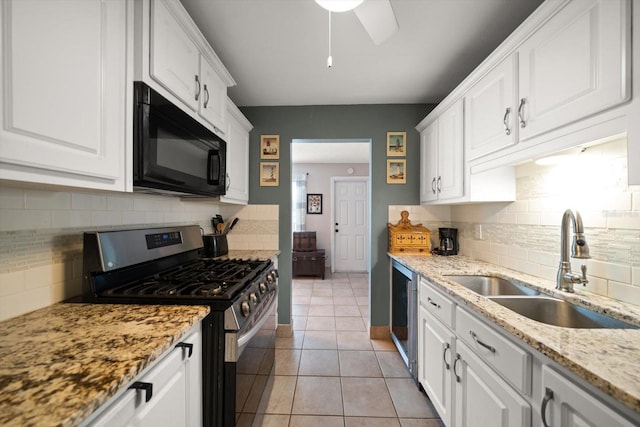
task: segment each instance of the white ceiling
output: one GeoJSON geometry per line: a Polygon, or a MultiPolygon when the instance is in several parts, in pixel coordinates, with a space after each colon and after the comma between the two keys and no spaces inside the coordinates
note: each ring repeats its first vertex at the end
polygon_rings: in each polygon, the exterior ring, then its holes
{"type": "Polygon", "coordinates": [[[328,52],[328,12],[311,0],[181,0],[185,7],[237,82],[237,86],[229,89],[229,96],[239,106],[314,105],[408,103],[439,102],[461,81],[540,4],[543,0],[391,0],[400,30],[385,42],[377,46],[372,42],[353,11],[332,14],[333,68],[326,68],[328,52]]]}

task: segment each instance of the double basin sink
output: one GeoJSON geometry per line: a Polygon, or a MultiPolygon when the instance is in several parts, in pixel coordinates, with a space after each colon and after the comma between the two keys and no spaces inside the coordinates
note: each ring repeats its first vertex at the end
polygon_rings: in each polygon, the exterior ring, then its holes
{"type": "Polygon", "coordinates": [[[608,316],[562,300],[543,295],[539,291],[523,285],[500,277],[480,275],[449,275],[445,277],[513,311],[530,319],[543,323],[562,327],[573,328],[637,329],[640,327],[608,316]]]}

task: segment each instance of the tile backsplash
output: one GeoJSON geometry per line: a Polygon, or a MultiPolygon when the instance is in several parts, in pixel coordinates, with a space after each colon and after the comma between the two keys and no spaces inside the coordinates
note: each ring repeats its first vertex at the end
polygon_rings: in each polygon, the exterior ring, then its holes
{"type": "Polygon", "coordinates": [[[211,232],[211,217],[219,212],[226,220],[236,216],[241,219],[229,236],[230,249],[278,249],[278,206],[253,206],[229,205],[210,200],[192,200],[134,193],[54,191],[17,188],[0,185],[0,320],[22,314],[80,294],[82,277],[82,232],[90,230],[164,226],[169,225],[198,224],[207,232],[211,232]]]}
{"type": "MultiPolygon", "coordinates": [[[[451,206],[449,213],[441,207],[390,207],[390,222],[394,222],[402,208],[410,208],[410,218],[421,219],[434,227],[450,226],[459,228],[460,254],[551,280],[555,280],[560,256],[560,225],[563,213],[567,209],[578,210],[583,218],[586,236],[592,258],[587,260],[572,259],[573,270],[580,272],[580,264],[586,264],[589,284],[583,289],[640,306],[640,186],[627,186],[626,139],[621,139],[590,148],[581,153],[577,152],[569,162],[554,166],[541,166],[531,162],[516,167],[516,201],[509,203],[487,203],[451,206]],[[440,226],[436,220],[443,221],[440,226]],[[430,213],[421,213],[423,209],[430,213]]],[[[433,239],[437,246],[437,227],[433,239]]]]}

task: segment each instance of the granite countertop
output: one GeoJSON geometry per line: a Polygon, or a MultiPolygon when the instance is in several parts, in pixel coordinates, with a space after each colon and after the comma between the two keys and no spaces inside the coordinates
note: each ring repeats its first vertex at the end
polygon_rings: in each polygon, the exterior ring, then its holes
{"type": "Polygon", "coordinates": [[[536,322],[518,314],[444,277],[450,274],[476,274],[500,276],[525,283],[545,294],[560,298],[633,324],[640,325],[640,307],[583,291],[577,286],[574,294],[555,290],[555,282],[542,279],[492,264],[459,256],[417,256],[388,254],[429,280],[442,291],[451,296],[458,304],[478,313],[562,366],[635,411],[640,413],[640,329],[579,329],[559,327],[536,322]]]}
{"type": "Polygon", "coordinates": [[[79,424],[134,378],[209,314],[209,307],[199,306],[86,304],[59,303],[0,323],[0,426],[74,426],[79,424]]]}
{"type": "Polygon", "coordinates": [[[224,256],[218,257],[223,259],[228,258],[251,259],[266,260],[279,255],[281,251],[277,250],[230,250],[228,254],[224,256]]]}

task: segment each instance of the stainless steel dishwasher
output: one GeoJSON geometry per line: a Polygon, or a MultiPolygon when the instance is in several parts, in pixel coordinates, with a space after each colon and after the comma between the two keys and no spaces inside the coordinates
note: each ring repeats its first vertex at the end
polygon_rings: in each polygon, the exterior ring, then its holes
{"type": "Polygon", "coordinates": [[[418,368],[417,361],[417,277],[416,273],[396,260],[393,260],[391,271],[391,332],[392,338],[410,373],[414,380],[417,381],[418,368]]]}

